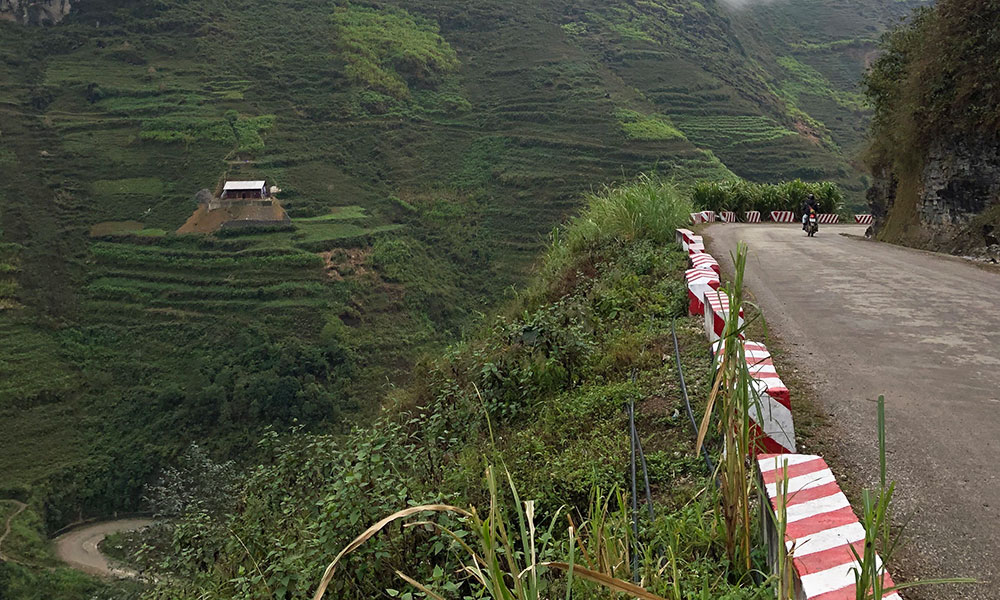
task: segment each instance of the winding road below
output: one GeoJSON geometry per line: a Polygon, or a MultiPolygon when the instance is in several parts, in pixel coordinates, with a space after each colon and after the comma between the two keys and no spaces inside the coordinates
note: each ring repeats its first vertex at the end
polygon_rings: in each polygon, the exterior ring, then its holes
{"type": "Polygon", "coordinates": [[[837,474],[865,486],[878,478],[875,398],[886,395],[889,477],[897,482],[897,511],[912,518],[905,531],[898,567],[907,578],[973,576],[982,584],[918,588],[905,593],[908,600],[1000,599],[1000,310],[1000,273],[963,260],[859,239],[838,234],[863,235],[864,226],[826,226],[811,240],[795,225],[711,225],[703,231],[709,251],[732,272],[730,253],[742,239],[750,246],[744,284],[764,312],[769,328],[777,334],[789,365],[806,375],[815,392],[815,402],[830,420],[828,442],[838,454],[837,474]]]}
{"type": "Polygon", "coordinates": [[[81,526],[54,539],[56,555],[72,568],[94,575],[106,577],[134,577],[138,575],[133,571],[113,565],[100,553],[98,546],[105,537],[114,533],[139,529],[154,523],[149,519],[125,519],[95,523],[81,526]]]}

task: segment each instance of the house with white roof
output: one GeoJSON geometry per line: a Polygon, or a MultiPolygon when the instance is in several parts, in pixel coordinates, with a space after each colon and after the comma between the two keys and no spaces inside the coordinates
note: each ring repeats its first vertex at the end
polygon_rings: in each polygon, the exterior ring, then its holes
{"type": "Polygon", "coordinates": [[[220,199],[226,200],[247,199],[264,199],[269,196],[265,180],[255,180],[253,181],[226,181],[224,185],[220,199]]]}

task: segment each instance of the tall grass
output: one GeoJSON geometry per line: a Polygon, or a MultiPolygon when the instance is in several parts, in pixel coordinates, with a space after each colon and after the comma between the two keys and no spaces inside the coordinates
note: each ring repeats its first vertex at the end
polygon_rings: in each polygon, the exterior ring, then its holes
{"type": "Polygon", "coordinates": [[[692,202],[698,209],[717,211],[729,210],[739,213],[750,211],[759,211],[763,213],[780,210],[799,211],[809,194],[813,194],[818,202],[821,213],[832,213],[841,214],[845,211],[843,194],[834,182],[804,182],[800,180],[789,181],[778,184],[763,184],[750,182],[743,180],[731,180],[726,182],[703,181],[696,184],[692,190],[692,202]]]}
{"type": "Polygon", "coordinates": [[[673,238],[675,229],[687,223],[692,210],[691,203],[685,199],[672,182],[655,175],[643,174],[630,183],[615,187],[605,187],[602,191],[590,194],[587,199],[587,206],[581,215],[571,220],[565,230],[566,241],[572,251],[579,251],[602,242],[613,240],[628,242],[646,239],[656,242],[667,242],[673,238]]]}
{"type": "Polygon", "coordinates": [[[712,390],[698,434],[696,453],[700,453],[709,428],[713,412],[718,407],[718,427],[723,443],[723,457],[718,466],[721,497],[721,508],[726,530],[726,546],[731,564],[748,574],[752,569],[752,548],[753,544],[751,495],[753,486],[749,461],[756,453],[756,441],[751,430],[750,411],[759,406],[760,400],[754,387],[747,363],[742,338],[746,325],[739,322],[740,308],[743,304],[743,279],[747,255],[747,245],[740,243],[734,256],[735,274],[733,281],[726,288],[730,309],[722,336],[717,362],[717,371],[712,390]]]}
{"type": "Polygon", "coordinates": [[[587,206],[580,214],[561,227],[554,229],[541,263],[541,280],[556,280],[572,262],[610,243],[630,243],[642,240],[649,240],[656,243],[667,243],[673,239],[675,229],[688,223],[693,208],[690,201],[673,182],[654,174],[643,174],[631,182],[616,186],[607,186],[586,196],[587,206]]]}
{"type": "Polygon", "coordinates": [[[926,580],[885,587],[886,568],[899,546],[902,530],[893,534],[891,527],[895,483],[887,481],[885,406],[885,396],[878,396],[877,417],[880,474],[879,487],[874,491],[866,489],[862,491],[862,512],[860,520],[866,531],[863,550],[860,554],[851,546],[851,551],[858,565],[854,570],[856,585],[856,600],[880,599],[887,593],[921,585],[952,583],[974,583],[976,579],[966,578],[951,578],[926,580]]]}
{"type": "MultiPolygon", "coordinates": [[[[577,528],[570,518],[566,543],[557,543],[553,532],[560,518],[558,510],[544,529],[536,523],[534,502],[521,500],[508,472],[506,476],[514,507],[504,506],[494,469],[488,466],[486,473],[490,504],[485,514],[480,514],[474,507],[467,510],[444,504],[415,506],[399,511],[380,520],[345,547],[327,567],[313,600],[322,600],[340,561],[392,523],[422,514],[441,513],[460,517],[469,531],[457,531],[427,519],[403,523],[405,528],[420,527],[434,529],[452,542],[462,563],[460,573],[473,589],[472,597],[499,600],[535,600],[552,597],[549,573],[560,572],[565,575],[565,599],[572,598],[575,578],[595,583],[609,591],[645,600],[667,600],[613,575],[628,568],[628,516],[624,496],[613,494],[604,499],[597,491],[591,503],[592,520],[577,528]],[[612,497],[617,498],[619,510],[610,509],[612,497]]],[[[430,598],[444,600],[442,595],[397,569],[397,576],[430,598]]]]}

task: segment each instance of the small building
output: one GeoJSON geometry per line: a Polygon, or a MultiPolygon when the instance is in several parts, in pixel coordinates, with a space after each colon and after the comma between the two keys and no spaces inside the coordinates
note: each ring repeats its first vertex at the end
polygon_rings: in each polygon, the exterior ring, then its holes
{"type": "Polygon", "coordinates": [[[261,180],[259,181],[226,181],[220,199],[226,200],[234,200],[239,199],[243,200],[252,199],[264,199],[269,196],[265,181],[261,180]]]}
{"type": "Polygon", "coordinates": [[[265,180],[257,181],[226,181],[218,198],[207,189],[199,191],[195,197],[197,208],[184,225],[179,229],[177,233],[210,233],[223,229],[255,227],[291,227],[291,220],[275,195],[280,191],[277,187],[267,188],[265,180]]]}

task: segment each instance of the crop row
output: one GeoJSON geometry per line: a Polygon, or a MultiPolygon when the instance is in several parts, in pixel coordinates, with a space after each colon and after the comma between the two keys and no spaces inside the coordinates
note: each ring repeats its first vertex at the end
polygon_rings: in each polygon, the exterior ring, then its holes
{"type": "Polygon", "coordinates": [[[300,251],[284,253],[244,253],[219,256],[209,252],[204,256],[189,256],[166,252],[156,252],[144,247],[136,246],[126,246],[107,243],[98,243],[91,246],[92,255],[100,262],[122,265],[155,265],[170,268],[187,268],[200,270],[222,268],[320,268],[324,261],[317,255],[300,251]]]}
{"type": "Polygon", "coordinates": [[[285,282],[262,286],[218,285],[212,286],[196,286],[150,282],[119,278],[101,278],[91,282],[86,288],[90,294],[101,297],[108,297],[121,293],[137,293],[149,298],[157,297],[162,299],[179,298],[201,298],[205,299],[220,298],[266,299],[279,298],[298,298],[321,294],[325,288],[318,282],[285,282]]]}

